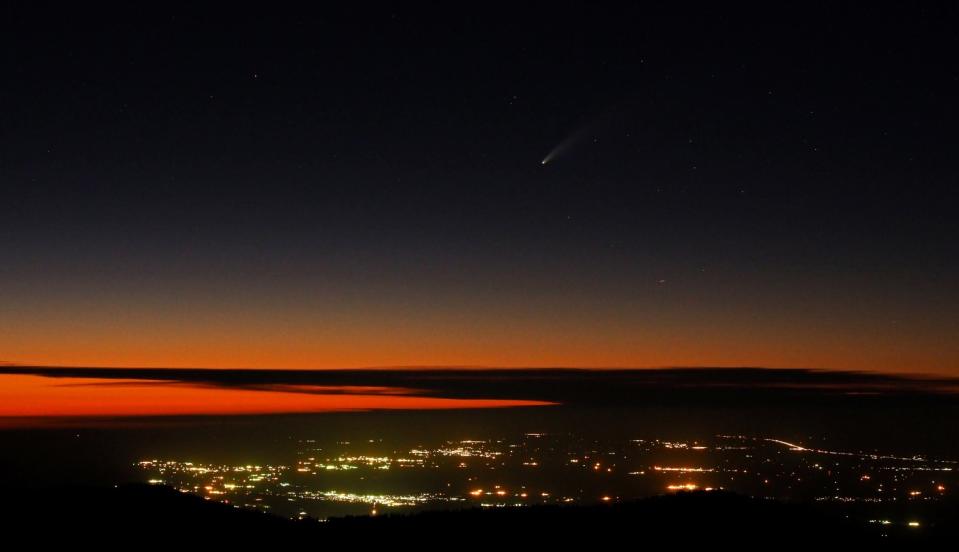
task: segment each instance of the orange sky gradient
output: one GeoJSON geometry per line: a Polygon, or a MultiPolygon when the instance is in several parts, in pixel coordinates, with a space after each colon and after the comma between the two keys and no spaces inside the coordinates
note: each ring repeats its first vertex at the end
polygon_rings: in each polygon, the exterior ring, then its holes
{"type": "Polygon", "coordinates": [[[914,295],[855,291],[851,285],[803,291],[793,285],[781,293],[769,281],[761,288],[708,294],[676,286],[632,295],[610,288],[608,293],[547,282],[539,287],[523,284],[523,293],[499,289],[471,294],[438,288],[432,294],[417,288],[362,292],[321,289],[317,286],[247,288],[229,282],[201,287],[164,285],[148,293],[131,283],[107,292],[107,283],[40,298],[11,289],[0,318],[0,362],[28,365],[67,366],[320,369],[404,366],[565,367],[637,368],[679,366],[745,366],[813,368],[959,376],[959,326],[949,303],[914,295]]]}
{"type": "Polygon", "coordinates": [[[818,331],[785,338],[769,327],[754,331],[738,331],[734,328],[698,329],[679,334],[651,329],[633,334],[622,328],[611,328],[607,331],[578,332],[573,329],[536,331],[525,328],[511,328],[491,334],[449,329],[433,332],[407,328],[386,329],[371,336],[350,330],[338,335],[285,328],[270,332],[185,327],[177,331],[149,332],[130,330],[107,331],[87,328],[74,331],[0,337],[0,361],[25,365],[125,367],[327,369],[402,366],[566,367],[635,368],[677,366],[737,366],[792,367],[958,375],[956,343],[943,343],[938,347],[904,336],[818,331]]]}

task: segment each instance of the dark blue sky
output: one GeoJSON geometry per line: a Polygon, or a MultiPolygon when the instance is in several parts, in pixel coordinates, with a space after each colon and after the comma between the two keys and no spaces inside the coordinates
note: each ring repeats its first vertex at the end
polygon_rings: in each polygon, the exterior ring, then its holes
{"type": "Polygon", "coordinates": [[[839,9],[824,3],[785,10],[740,10],[609,6],[597,8],[552,3],[539,8],[418,10],[393,5],[278,15],[175,8],[56,12],[4,8],[3,39],[0,242],[5,261],[0,271],[0,360],[62,364],[316,366],[387,364],[606,365],[747,364],[951,372],[959,371],[957,265],[955,133],[959,84],[955,8],[839,9]],[[573,137],[561,154],[544,167],[544,155],[573,137]]]}

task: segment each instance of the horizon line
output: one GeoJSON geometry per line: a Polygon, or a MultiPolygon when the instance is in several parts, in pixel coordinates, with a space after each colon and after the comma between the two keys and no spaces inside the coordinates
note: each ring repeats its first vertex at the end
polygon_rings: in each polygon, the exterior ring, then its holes
{"type": "Polygon", "coordinates": [[[486,371],[518,372],[529,371],[604,372],[705,370],[745,370],[845,374],[854,375],[881,375],[906,377],[910,379],[946,379],[952,381],[959,381],[959,377],[950,374],[930,372],[911,372],[814,367],[743,365],[671,365],[649,366],[580,366],[516,365],[512,366],[500,365],[476,365],[440,364],[302,368],[284,367],[264,367],[160,366],[156,365],[132,366],[65,365],[24,363],[5,361],[0,361],[0,373],[6,368],[15,368],[49,370],[137,370],[265,372],[369,372],[408,371],[412,372],[471,371],[479,372],[486,371]]]}

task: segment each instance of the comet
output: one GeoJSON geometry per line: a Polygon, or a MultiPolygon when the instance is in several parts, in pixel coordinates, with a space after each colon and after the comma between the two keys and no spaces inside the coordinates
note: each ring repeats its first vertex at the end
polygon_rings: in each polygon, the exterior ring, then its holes
{"type": "Polygon", "coordinates": [[[557,145],[542,159],[541,164],[544,166],[552,162],[557,158],[565,154],[586,137],[591,134],[596,125],[593,124],[582,127],[569,135],[557,145]]]}

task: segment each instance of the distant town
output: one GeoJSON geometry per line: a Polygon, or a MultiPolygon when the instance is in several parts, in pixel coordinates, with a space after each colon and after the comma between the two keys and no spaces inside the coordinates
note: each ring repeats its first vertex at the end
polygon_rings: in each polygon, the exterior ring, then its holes
{"type": "Polygon", "coordinates": [[[475,439],[429,443],[400,443],[381,438],[325,443],[311,439],[298,439],[287,463],[266,466],[242,462],[206,463],[187,458],[141,459],[136,465],[146,481],[243,508],[266,511],[286,517],[323,519],[347,515],[375,515],[442,509],[522,507],[537,504],[583,504],[626,501],[665,493],[726,490],[755,497],[816,503],[838,508],[853,504],[862,522],[922,529],[924,504],[944,497],[957,486],[956,460],[887,455],[876,452],[832,450],[813,444],[799,444],[780,439],[735,435],[719,435],[692,441],[635,438],[616,442],[604,442],[570,434],[527,433],[516,439],[475,439]]]}

